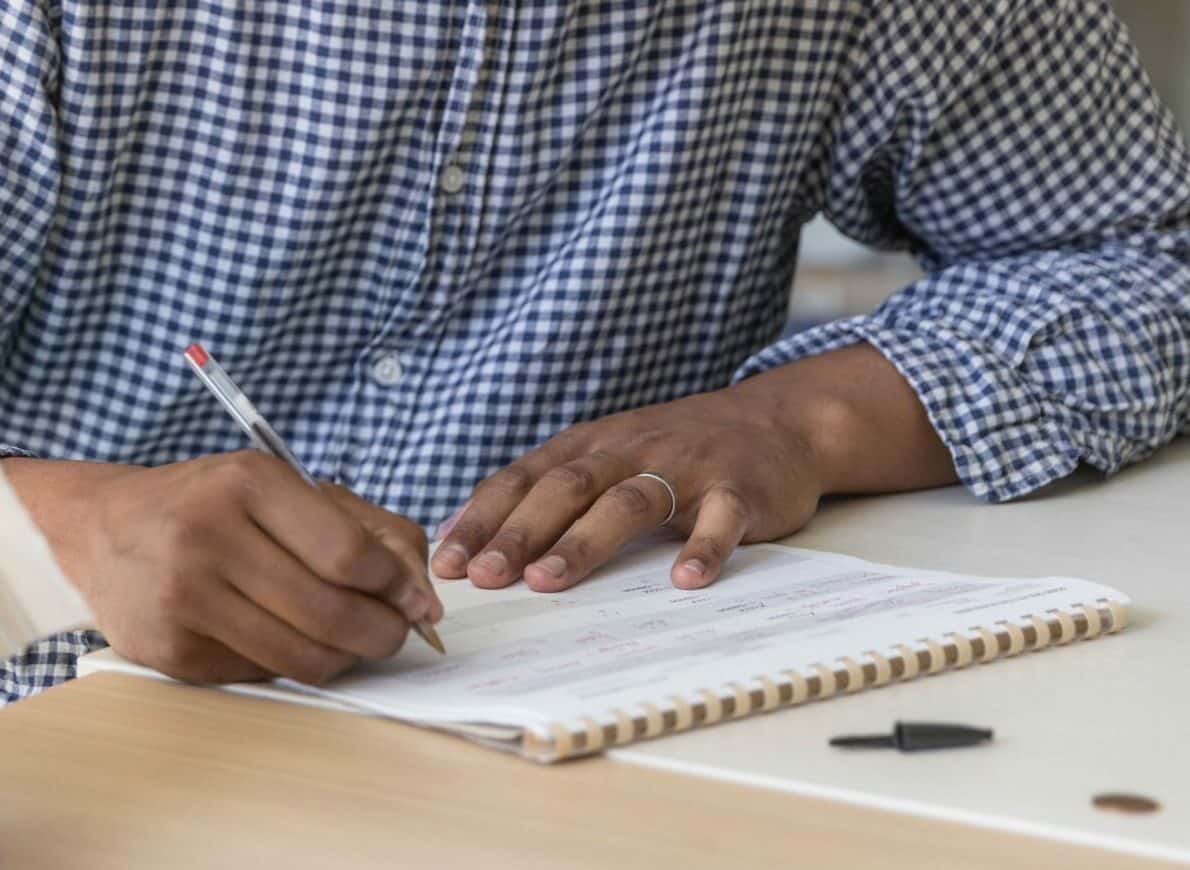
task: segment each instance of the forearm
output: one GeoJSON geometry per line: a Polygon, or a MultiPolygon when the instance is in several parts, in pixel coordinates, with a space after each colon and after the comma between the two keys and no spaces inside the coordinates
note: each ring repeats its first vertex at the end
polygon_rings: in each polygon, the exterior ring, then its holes
{"type": "MultiPolygon", "coordinates": [[[[996,503],[1022,497],[1068,475],[1084,463],[1108,474],[1141,459],[1190,427],[1190,154],[1168,112],[1156,101],[1124,29],[1104,0],[1073,2],[1021,0],[992,9],[976,4],[869,4],[869,22],[851,75],[844,77],[821,210],[843,231],[857,239],[914,251],[927,273],[870,312],[784,337],[742,364],[736,380],[861,343],[878,350],[911,385],[964,484],[975,497],[996,503]],[[928,74],[917,61],[932,58],[928,74]]],[[[874,422],[856,407],[890,407],[863,397],[877,391],[878,377],[839,385],[847,410],[816,414],[818,419],[859,422],[878,438],[873,455],[844,458],[850,477],[906,457],[898,435],[914,430],[874,422]]],[[[876,484],[912,483],[929,457],[910,455],[910,465],[876,484]]],[[[861,442],[835,436],[836,451],[861,442]]]]}
{"type": "Polygon", "coordinates": [[[933,428],[922,405],[911,387],[886,358],[868,344],[858,344],[772,368],[730,388],[746,405],[748,413],[766,413],[795,440],[809,450],[818,473],[822,494],[905,491],[955,483],[957,479],[951,456],[933,428]]]}

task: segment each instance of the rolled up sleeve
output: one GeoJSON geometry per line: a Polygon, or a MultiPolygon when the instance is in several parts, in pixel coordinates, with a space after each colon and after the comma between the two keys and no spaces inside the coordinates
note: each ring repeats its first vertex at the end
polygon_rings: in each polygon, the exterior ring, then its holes
{"type": "Polygon", "coordinates": [[[876,246],[911,249],[927,270],[926,276],[896,293],[870,315],[839,321],[782,339],[744,362],[736,378],[843,346],[866,341],[885,355],[912,386],[953,459],[960,479],[978,497],[997,502],[1021,496],[1072,472],[1082,462],[1109,473],[1144,457],[1190,428],[1190,157],[1175,124],[1153,93],[1124,30],[1105,2],[1021,2],[877,4],[849,79],[841,87],[843,111],[831,141],[830,167],[819,192],[823,212],[846,233],[876,246]]]}

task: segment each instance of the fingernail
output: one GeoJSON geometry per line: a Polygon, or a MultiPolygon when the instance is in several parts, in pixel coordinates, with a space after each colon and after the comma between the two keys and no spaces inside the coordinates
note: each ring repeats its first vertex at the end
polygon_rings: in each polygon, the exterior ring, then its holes
{"type": "Polygon", "coordinates": [[[504,554],[497,550],[490,550],[484,552],[474,561],[474,565],[496,576],[502,576],[508,571],[508,561],[504,554]]]}
{"type": "Polygon", "coordinates": [[[565,575],[567,568],[567,563],[563,557],[556,555],[550,555],[535,563],[537,567],[541,568],[557,578],[561,578],[565,575]]]}
{"type": "Polygon", "coordinates": [[[411,621],[417,621],[423,618],[430,609],[430,600],[424,591],[416,585],[408,584],[398,597],[398,606],[407,619],[411,621]]]}
{"type": "Polygon", "coordinates": [[[697,558],[691,558],[682,563],[683,567],[700,577],[705,576],[707,569],[706,563],[697,558]]]}
{"type": "Polygon", "coordinates": [[[456,575],[464,573],[469,557],[467,552],[459,543],[451,543],[441,547],[435,552],[434,561],[441,572],[456,575]]]}
{"type": "Polygon", "coordinates": [[[434,540],[441,540],[451,531],[456,524],[463,511],[462,506],[438,525],[435,531],[434,540]]]}

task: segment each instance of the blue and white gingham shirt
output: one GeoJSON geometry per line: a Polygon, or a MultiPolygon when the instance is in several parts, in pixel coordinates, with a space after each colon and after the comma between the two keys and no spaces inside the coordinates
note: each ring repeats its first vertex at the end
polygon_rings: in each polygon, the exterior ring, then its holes
{"type": "MultiPolygon", "coordinates": [[[[1101,0],[810,0],[555,0],[363,3],[355,0],[11,0],[0,7],[0,443],[6,451],[154,465],[245,446],[241,435],[180,362],[180,349],[199,339],[219,357],[315,473],[429,525],[451,512],[481,477],[574,422],[715,387],[800,357],[864,340],[880,348],[914,386],[971,492],[990,501],[1020,496],[1086,463],[1111,472],[1186,431],[1190,417],[1190,159],[1171,118],[1154,97],[1121,26],[1101,0]],[[870,314],[779,340],[801,224],[823,211],[843,231],[875,246],[912,249],[929,273],[870,314]]],[[[62,641],[5,672],[10,696],[68,673],[62,641]]]]}

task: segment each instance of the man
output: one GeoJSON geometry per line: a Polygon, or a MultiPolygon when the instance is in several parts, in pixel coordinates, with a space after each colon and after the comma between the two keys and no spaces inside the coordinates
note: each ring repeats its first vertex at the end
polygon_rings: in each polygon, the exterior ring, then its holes
{"type": "MultiPolygon", "coordinates": [[[[577,583],[626,541],[667,521],[688,539],[672,574],[683,589],[712,582],[736,543],[784,537],[808,521],[822,494],[905,490],[959,481],[991,502],[1023,496],[1087,463],[1109,473],[1171,441],[1190,422],[1190,157],[1105,1],[885,2],[873,0],[485,3],[18,1],[1,12],[0,435],[6,472],[113,645],[126,655],[186,679],[227,680],[281,674],[316,682],[401,646],[408,620],[442,613],[425,580],[421,528],[449,514],[433,568],[493,588],[521,577],[543,592],[577,583]],[[800,225],[820,211],[855,239],[915,252],[929,273],[870,314],[779,340],[800,225]],[[241,436],[180,364],[180,348],[205,341],[328,487],[319,494],[275,461],[240,452],[241,436]]],[[[13,698],[65,677],[95,636],[65,635],[8,666],[3,690],[13,698]]]]}

